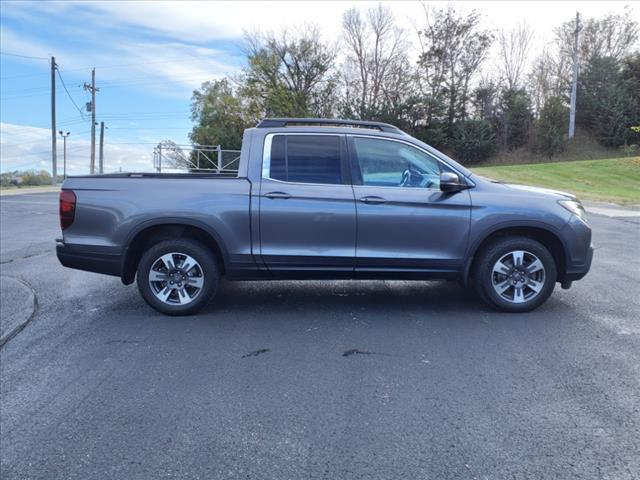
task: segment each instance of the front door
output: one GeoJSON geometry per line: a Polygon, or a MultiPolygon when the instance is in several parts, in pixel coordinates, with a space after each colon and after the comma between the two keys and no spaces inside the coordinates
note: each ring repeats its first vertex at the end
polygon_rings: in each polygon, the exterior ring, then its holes
{"type": "Polygon", "coordinates": [[[462,267],[468,241],[470,222],[470,197],[468,189],[451,194],[439,190],[439,177],[442,170],[450,168],[425,151],[402,141],[360,136],[349,137],[349,145],[353,166],[354,186],[357,214],[357,231],[356,272],[388,272],[428,274],[457,273],[462,267]]]}
{"type": "Polygon", "coordinates": [[[294,271],[309,272],[338,271],[352,272],[354,268],[356,231],[356,213],[346,154],[346,141],[344,135],[322,134],[269,134],[265,141],[262,178],[260,188],[260,240],[262,261],[275,274],[294,271]]]}

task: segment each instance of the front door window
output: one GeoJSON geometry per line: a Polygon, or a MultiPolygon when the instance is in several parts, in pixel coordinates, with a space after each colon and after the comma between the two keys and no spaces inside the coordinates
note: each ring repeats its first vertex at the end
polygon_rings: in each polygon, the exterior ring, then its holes
{"type": "Polygon", "coordinates": [[[416,148],[403,143],[381,139],[358,137],[353,137],[353,143],[363,186],[426,188],[439,189],[440,164],[435,158],[416,148]]]}

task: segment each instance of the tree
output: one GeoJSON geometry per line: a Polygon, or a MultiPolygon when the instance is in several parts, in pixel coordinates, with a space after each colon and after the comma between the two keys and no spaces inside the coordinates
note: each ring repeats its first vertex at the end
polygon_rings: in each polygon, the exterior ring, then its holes
{"type": "Polygon", "coordinates": [[[569,88],[569,77],[571,69],[571,64],[567,63],[568,59],[559,55],[549,48],[545,48],[534,61],[528,79],[528,88],[531,93],[534,110],[534,114],[538,117],[543,107],[549,98],[554,97],[568,97],[569,88]]]}
{"type": "Polygon", "coordinates": [[[496,108],[496,100],[498,92],[498,88],[492,80],[488,79],[482,79],[476,88],[473,93],[473,104],[475,111],[475,115],[482,120],[493,121],[496,108]]]}
{"type": "Polygon", "coordinates": [[[473,77],[486,57],[494,37],[488,31],[479,29],[479,14],[473,11],[467,16],[459,15],[451,6],[445,10],[441,9],[431,10],[425,7],[425,27],[419,31],[421,50],[418,62],[421,73],[420,77],[427,103],[426,112],[428,124],[436,118],[439,104],[443,99],[446,106],[446,121],[450,129],[456,119],[465,119],[467,115],[467,106],[469,99],[469,88],[473,77]]]}
{"type": "Polygon", "coordinates": [[[533,118],[531,100],[529,94],[523,89],[506,89],[501,92],[500,107],[495,120],[501,141],[502,145],[508,149],[514,149],[524,146],[528,141],[533,118]]]}
{"type": "Polygon", "coordinates": [[[541,152],[549,157],[565,149],[567,141],[566,130],[566,126],[568,115],[568,109],[565,104],[564,100],[560,97],[550,97],[545,104],[540,113],[540,117],[536,123],[536,148],[541,152]]]}
{"type": "Polygon", "coordinates": [[[397,26],[391,8],[380,5],[368,9],[364,18],[358,8],[351,8],[344,13],[342,23],[344,41],[347,49],[342,78],[344,93],[341,110],[348,117],[364,119],[379,119],[383,117],[397,117],[410,95],[412,75],[406,53],[407,47],[403,30],[397,26]]]}
{"type": "Polygon", "coordinates": [[[324,117],[331,116],[335,100],[336,81],[331,69],[335,58],[335,51],[320,40],[319,30],[313,26],[308,26],[292,34],[285,30],[279,37],[272,33],[259,33],[247,34],[247,57],[248,65],[241,80],[240,94],[249,100],[249,109],[254,116],[314,117],[324,117]]]}
{"type": "Polygon", "coordinates": [[[640,81],[639,71],[640,55],[637,54],[622,62],[613,57],[592,57],[586,66],[579,83],[578,110],[580,123],[591,130],[602,144],[608,146],[620,146],[632,141],[634,136],[630,127],[640,123],[640,81]]]}
{"type": "MultiPolygon", "coordinates": [[[[580,65],[582,68],[595,57],[610,57],[620,62],[628,54],[630,49],[638,40],[640,32],[638,23],[629,8],[625,7],[622,13],[611,13],[600,19],[590,18],[582,22],[578,49],[580,65]]],[[[576,24],[576,19],[566,22],[556,29],[556,44],[561,55],[567,59],[571,59],[573,51],[573,41],[576,24]]]]}
{"type": "Polygon", "coordinates": [[[162,160],[162,165],[172,168],[186,168],[184,169],[194,168],[195,166],[191,160],[174,141],[167,139],[160,142],[159,146],[161,150],[162,160]]]}
{"type": "Polygon", "coordinates": [[[527,62],[528,53],[530,48],[533,37],[533,31],[527,22],[522,22],[508,32],[503,30],[498,34],[499,56],[499,64],[502,77],[505,82],[508,89],[513,90],[521,86],[527,62]]]}
{"type": "MultiPolygon", "coordinates": [[[[626,6],[622,13],[616,14],[612,13],[600,19],[590,18],[581,21],[578,50],[579,71],[583,71],[594,58],[602,58],[609,57],[619,61],[623,59],[638,40],[640,34],[639,25],[629,9],[626,6]]],[[[571,20],[563,23],[555,31],[554,51],[550,57],[556,65],[555,72],[556,80],[564,92],[570,91],[573,61],[574,38],[576,27],[576,19],[572,18],[571,20]]]]}
{"type": "Polygon", "coordinates": [[[239,150],[241,147],[243,130],[250,126],[255,125],[257,118],[251,116],[246,105],[247,101],[241,98],[233,89],[228,79],[203,83],[201,88],[193,93],[191,106],[192,118],[195,124],[190,135],[191,142],[196,145],[207,145],[211,146],[220,145],[224,149],[234,149],[239,150]]]}
{"type": "Polygon", "coordinates": [[[457,158],[464,163],[476,163],[486,159],[495,151],[495,136],[493,128],[489,122],[482,120],[468,120],[456,122],[452,130],[451,145],[457,158]]]}

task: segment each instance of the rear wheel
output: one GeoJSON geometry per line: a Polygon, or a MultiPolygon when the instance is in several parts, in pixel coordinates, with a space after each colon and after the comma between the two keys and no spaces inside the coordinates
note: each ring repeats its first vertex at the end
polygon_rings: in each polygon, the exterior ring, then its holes
{"type": "Polygon", "coordinates": [[[208,304],[215,294],[219,280],[219,273],[213,253],[200,243],[189,239],[175,239],[160,242],[154,245],[144,253],[139,263],[137,273],[137,285],[142,296],[148,304],[159,312],[170,315],[189,315],[196,312],[208,304]]]}
{"type": "Polygon", "coordinates": [[[553,257],[550,253],[541,243],[526,237],[507,237],[498,240],[491,244],[481,253],[475,268],[474,277],[476,288],[483,300],[494,307],[507,312],[525,312],[533,310],[546,301],[553,291],[556,282],[557,272],[553,257]]]}

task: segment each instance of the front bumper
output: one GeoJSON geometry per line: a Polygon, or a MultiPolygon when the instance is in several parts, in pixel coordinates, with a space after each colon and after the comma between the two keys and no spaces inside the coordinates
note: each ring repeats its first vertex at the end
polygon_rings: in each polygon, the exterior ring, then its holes
{"type": "Polygon", "coordinates": [[[564,276],[564,280],[569,282],[576,281],[581,279],[589,272],[592,262],[594,251],[593,246],[589,246],[586,257],[586,261],[582,265],[569,267],[567,269],[564,276]]]}
{"type": "Polygon", "coordinates": [[[562,280],[568,282],[579,280],[585,276],[589,271],[592,263],[594,252],[594,248],[592,244],[592,231],[590,226],[584,221],[575,215],[572,216],[562,232],[563,239],[566,247],[566,259],[565,272],[562,280]]]}
{"type": "Polygon", "coordinates": [[[63,266],[80,270],[116,276],[121,276],[122,264],[121,255],[109,253],[101,252],[94,247],[89,248],[85,246],[72,245],[66,244],[59,238],[56,242],[56,250],[57,258],[63,266]]]}

